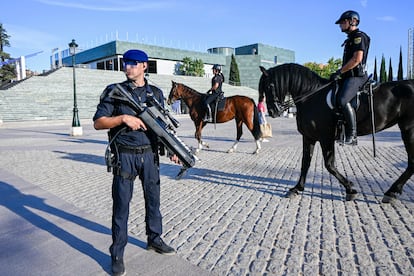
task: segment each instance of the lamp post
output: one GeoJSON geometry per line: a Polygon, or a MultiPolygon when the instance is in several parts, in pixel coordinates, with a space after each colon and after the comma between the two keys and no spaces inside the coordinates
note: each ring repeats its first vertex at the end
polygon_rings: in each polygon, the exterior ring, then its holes
{"type": "Polygon", "coordinates": [[[77,105],[76,88],[76,84],[75,63],[75,59],[76,49],[78,46],[73,38],[70,44],[69,42],[69,48],[70,54],[72,57],[73,77],[73,94],[74,98],[73,113],[72,127],[71,132],[71,136],[81,136],[82,134],[82,127],[81,127],[79,118],[77,105]]]}

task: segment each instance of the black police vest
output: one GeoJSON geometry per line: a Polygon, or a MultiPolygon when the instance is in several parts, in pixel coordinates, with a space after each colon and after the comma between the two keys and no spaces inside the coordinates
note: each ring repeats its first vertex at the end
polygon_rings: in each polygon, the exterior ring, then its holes
{"type": "Polygon", "coordinates": [[[367,34],[363,32],[358,29],[350,33],[348,37],[343,44],[345,46],[344,50],[343,61],[343,66],[352,58],[355,51],[354,47],[356,38],[360,36],[363,41],[360,42],[364,44],[364,52],[363,59],[360,64],[348,72],[344,73],[344,77],[361,77],[365,75],[366,62],[367,60],[370,43],[370,38],[367,34]]]}

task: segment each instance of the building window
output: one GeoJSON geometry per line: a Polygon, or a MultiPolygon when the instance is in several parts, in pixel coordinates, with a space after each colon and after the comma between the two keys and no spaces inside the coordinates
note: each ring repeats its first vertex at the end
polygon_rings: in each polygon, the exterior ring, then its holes
{"type": "Polygon", "coordinates": [[[156,74],[157,72],[157,65],[156,61],[148,61],[148,68],[147,72],[149,73],[153,73],[156,74]]]}
{"type": "Polygon", "coordinates": [[[111,59],[112,60],[108,60],[105,62],[106,68],[105,66],[105,70],[109,70],[112,71],[113,69],[113,60],[111,59]]]}
{"type": "Polygon", "coordinates": [[[101,70],[105,70],[105,69],[104,65],[105,66],[104,62],[98,62],[97,65],[97,69],[101,70]]]}
{"type": "Polygon", "coordinates": [[[117,71],[118,71],[119,67],[118,69],[118,60],[119,59],[115,58],[113,60],[114,69],[112,70],[117,71]]]}

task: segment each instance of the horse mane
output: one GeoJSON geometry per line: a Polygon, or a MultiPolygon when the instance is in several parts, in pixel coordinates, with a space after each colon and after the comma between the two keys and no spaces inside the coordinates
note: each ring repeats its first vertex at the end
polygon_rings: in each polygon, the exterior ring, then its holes
{"type": "Polygon", "coordinates": [[[181,85],[185,90],[189,90],[190,92],[190,93],[194,94],[198,94],[201,97],[205,96],[205,93],[202,93],[182,83],[180,83],[176,82],[176,85],[181,85]]]}
{"type": "MultiPolygon", "coordinates": [[[[283,100],[287,93],[291,92],[299,91],[303,94],[317,89],[321,86],[329,82],[329,80],[321,77],[315,72],[304,66],[294,63],[287,63],[270,68],[267,70],[269,74],[274,81],[275,86],[283,100]]],[[[291,96],[297,96],[296,94],[291,96]]]]}

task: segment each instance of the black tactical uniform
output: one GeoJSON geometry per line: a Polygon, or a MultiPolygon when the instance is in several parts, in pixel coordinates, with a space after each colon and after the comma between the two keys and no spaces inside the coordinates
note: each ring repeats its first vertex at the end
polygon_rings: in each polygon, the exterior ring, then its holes
{"type": "MultiPolygon", "coordinates": [[[[362,61],[355,67],[341,74],[339,69],[331,78],[335,78],[340,75],[341,79],[340,85],[341,84],[337,99],[338,99],[337,103],[343,114],[346,122],[345,129],[345,144],[355,145],[356,143],[357,132],[356,125],[356,113],[350,102],[356,95],[360,88],[367,79],[367,75],[365,70],[369,47],[370,43],[370,39],[368,35],[356,28],[352,31],[349,26],[345,31],[348,35],[348,37],[342,45],[344,49],[342,67],[350,61],[353,57],[355,52],[362,51],[363,55],[362,61]]],[[[345,11],[335,23],[340,24],[344,22],[344,20],[349,20],[351,26],[356,26],[359,24],[360,18],[358,13],[354,11],[345,11]]]]}
{"type": "MultiPolygon", "coordinates": [[[[162,217],[159,209],[160,205],[160,186],[159,167],[158,144],[157,136],[150,130],[145,131],[139,130],[135,131],[129,130],[119,132],[116,138],[113,146],[118,153],[118,161],[119,167],[114,168],[113,174],[114,174],[112,187],[113,205],[112,232],[113,242],[110,248],[111,256],[122,257],[128,239],[127,228],[129,212],[129,205],[132,198],[135,177],[139,176],[142,183],[144,193],[146,216],[145,214],[146,229],[146,233],[150,242],[159,242],[162,231],[162,217]]],[[[111,98],[108,94],[112,90],[112,86],[108,86],[103,92],[93,120],[95,120],[103,116],[109,117],[124,114],[135,115],[135,112],[127,105],[123,102],[111,98]]],[[[139,103],[146,101],[146,97],[154,95],[160,104],[164,103],[162,92],[154,86],[147,85],[143,87],[134,87],[128,80],[121,84],[126,90],[130,91],[134,99],[139,103]]],[[[110,130],[110,136],[113,137],[125,126],[120,126],[110,130]]]]}
{"type": "Polygon", "coordinates": [[[217,89],[210,89],[207,94],[206,101],[205,99],[206,109],[206,115],[204,119],[204,121],[209,121],[211,118],[211,111],[210,104],[223,94],[222,87],[222,85],[224,81],[224,77],[222,73],[220,72],[221,70],[221,66],[217,64],[212,67],[213,70],[217,70],[211,81],[211,87],[215,87],[216,83],[218,85],[217,89]]]}

